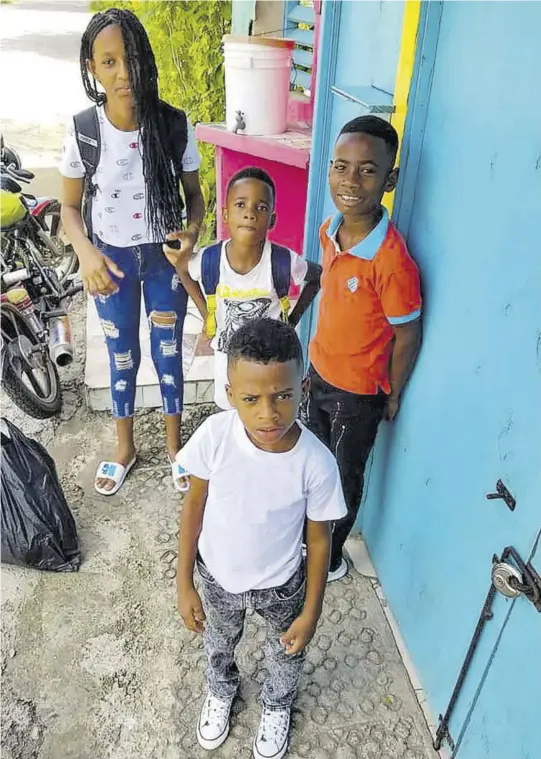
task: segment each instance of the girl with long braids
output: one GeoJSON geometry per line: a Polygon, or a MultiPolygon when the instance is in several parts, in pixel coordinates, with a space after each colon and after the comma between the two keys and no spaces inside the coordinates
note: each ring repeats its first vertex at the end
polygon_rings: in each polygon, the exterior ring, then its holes
{"type": "MultiPolygon", "coordinates": [[[[96,475],[95,490],[104,495],[116,494],[136,460],[133,425],[136,378],[141,356],[139,336],[141,285],[150,326],[151,350],[161,387],[169,461],[173,463],[180,446],[180,429],[183,398],[182,335],[188,297],[177,272],[182,258],[192,254],[205,211],[198,173],[200,162],[193,130],[184,113],[159,100],[157,69],[147,33],[135,15],[127,10],[111,9],[93,16],[82,38],[80,60],[83,83],[93,108],[75,116],[66,134],[60,168],[63,179],[62,220],[67,235],[78,256],[85,290],[94,296],[109,352],[113,414],[116,420],[117,446],[113,460],[101,462],[96,475]],[[166,239],[178,239],[179,250],[164,245],[166,239]],[[91,207],[88,215],[82,211],[83,199],[91,207]],[[89,119],[95,125],[95,134],[88,133],[89,119]],[[183,230],[184,208],[188,223],[183,230]],[[185,207],[180,191],[182,185],[185,207]]],[[[175,464],[171,463],[174,486],[182,490],[182,480],[175,464]]]]}

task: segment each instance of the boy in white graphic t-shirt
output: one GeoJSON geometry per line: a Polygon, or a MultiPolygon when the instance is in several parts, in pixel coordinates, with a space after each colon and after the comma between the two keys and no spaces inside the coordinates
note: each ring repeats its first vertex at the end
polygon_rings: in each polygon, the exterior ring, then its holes
{"type": "Polygon", "coordinates": [[[261,169],[251,167],[238,172],[229,182],[223,216],[231,235],[230,239],[201,251],[190,259],[185,259],[181,265],[180,273],[184,286],[198,306],[207,325],[207,335],[213,338],[212,345],[215,352],[215,402],[222,409],[230,408],[225,388],[227,381],[227,345],[235,331],[248,321],[260,318],[284,319],[295,327],[319,290],[320,267],[287,249],[281,251],[286,257],[277,263],[275,247],[267,238],[268,231],[275,225],[275,186],[269,175],[261,169]],[[292,283],[297,286],[305,283],[299,300],[291,315],[287,314],[287,294],[292,283]],[[212,247],[217,254],[214,287],[208,288],[208,259],[212,247]],[[287,267],[286,272],[285,292],[278,292],[276,279],[280,272],[280,264],[287,267]]]}
{"type": "Polygon", "coordinates": [[[219,747],[228,737],[231,707],[239,686],[239,674],[235,661],[235,649],[242,635],[247,607],[256,611],[267,622],[266,663],[267,676],[261,692],[262,716],[253,747],[254,759],[280,759],[287,753],[291,710],[302,668],[305,647],[313,637],[321,613],[330,556],[331,522],[343,517],[346,511],[336,460],[318,438],[296,420],[304,390],[302,349],[294,328],[278,320],[266,319],[249,321],[234,334],[228,345],[228,396],[233,409],[208,417],[177,456],[177,462],[190,477],[190,487],[182,507],[177,574],[178,608],[187,628],[203,634],[208,661],[207,677],[208,691],[197,727],[198,743],[208,751],[219,747]],[[202,583],[203,603],[194,586],[193,575],[196,563],[202,583]],[[306,521],[307,559],[302,556],[302,538],[306,521]]]}

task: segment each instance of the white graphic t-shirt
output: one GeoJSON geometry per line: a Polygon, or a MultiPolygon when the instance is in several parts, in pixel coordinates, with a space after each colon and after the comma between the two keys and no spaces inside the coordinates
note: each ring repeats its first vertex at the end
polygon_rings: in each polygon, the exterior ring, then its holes
{"type": "MultiPolygon", "coordinates": [[[[101,143],[100,159],[93,181],[99,187],[92,201],[92,231],[105,243],[119,247],[127,247],[162,241],[152,239],[152,233],[148,231],[145,217],[146,191],[143,173],[141,148],[138,131],[126,132],[115,128],[108,119],[102,106],[97,106],[101,143]]],[[[75,135],[73,120],[68,126],[62,149],[62,155],[59,168],[62,175],[68,178],[83,178],[85,173],[75,135]]],[[[200,164],[200,159],[192,125],[188,121],[188,140],[182,161],[183,171],[188,172],[198,171],[200,164]]]]}
{"type": "MultiPolygon", "coordinates": [[[[236,330],[248,321],[263,318],[281,319],[280,301],[273,285],[271,258],[271,242],[266,241],[260,261],[250,272],[243,274],[236,273],[229,264],[226,251],[229,240],[222,242],[219,282],[216,293],[216,335],[212,343],[215,353],[214,365],[215,385],[215,403],[222,409],[230,408],[225,389],[227,382],[227,360],[226,353],[228,342],[236,330]]],[[[293,285],[301,285],[305,278],[307,270],[307,261],[291,250],[291,278],[293,285]]],[[[189,273],[192,279],[200,283],[203,290],[201,278],[202,250],[189,261],[189,273]]]]}
{"type": "Polygon", "coordinates": [[[301,561],[302,540],[305,518],[318,522],[339,520],[347,514],[337,463],[332,454],[314,434],[301,425],[301,435],[291,451],[280,453],[263,452],[252,444],[236,411],[232,410],[212,415],[199,427],[176,457],[177,462],[189,473],[208,482],[208,491],[198,548],[206,567],[220,585],[229,593],[241,593],[253,590],[280,587],[293,575],[301,561]]]}

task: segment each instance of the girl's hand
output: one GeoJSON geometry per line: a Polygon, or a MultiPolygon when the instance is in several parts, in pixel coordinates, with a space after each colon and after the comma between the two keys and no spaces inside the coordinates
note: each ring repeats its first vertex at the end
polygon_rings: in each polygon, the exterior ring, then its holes
{"type": "Polygon", "coordinates": [[[195,245],[197,241],[197,232],[188,228],[187,230],[174,232],[166,236],[168,240],[179,240],[181,245],[179,249],[170,247],[165,242],[163,249],[164,254],[168,260],[178,272],[187,272],[189,261],[193,254],[195,245]]]}
{"type": "Polygon", "coordinates": [[[118,286],[111,278],[110,273],[121,279],[124,277],[124,274],[112,260],[90,243],[88,247],[80,257],[80,272],[85,291],[93,296],[100,295],[112,295],[118,291],[118,286]]]}

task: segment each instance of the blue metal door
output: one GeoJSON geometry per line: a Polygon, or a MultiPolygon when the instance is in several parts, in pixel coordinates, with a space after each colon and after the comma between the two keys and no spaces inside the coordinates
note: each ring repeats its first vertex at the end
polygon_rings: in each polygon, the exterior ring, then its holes
{"type": "MultiPolygon", "coordinates": [[[[322,7],[322,21],[320,35],[317,86],[309,188],[309,203],[307,210],[305,233],[305,254],[308,259],[318,261],[320,256],[318,231],[321,224],[334,210],[327,186],[328,168],[335,142],[341,128],[351,119],[374,112],[388,118],[392,107],[395,80],[400,48],[404,8],[404,0],[383,0],[379,2],[360,2],[356,0],[325,0],[322,7]]],[[[315,328],[316,307],[311,309],[310,316],[301,322],[301,334],[306,348],[315,328]]]]}
{"type": "MultiPolygon", "coordinates": [[[[538,759],[541,755],[541,737],[539,726],[541,699],[541,616],[532,603],[520,596],[507,608],[491,658],[480,680],[469,715],[456,738],[454,756],[458,759],[473,757],[480,759],[538,759]]],[[[539,546],[540,533],[531,556],[531,563],[539,568],[541,564],[541,554],[539,546]]]]}
{"type": "MultiPolygon", "coordinates": [[[[379,109],[392,106],[404,11],[404,0],[362,3],[355,0],[340,0],[332,10],[338,18],[337,23],[335,59],[330,84],[329,103],[331,118],[329,138],[325,147],[327,155],[324,164],[326,169],[331,158],[335,140],[342,126],[353,118],[370,113],[374,108],[379,109]]],[[[332,202],[327,191],[321,221],[333,212],[332,202]]]]}
{"type": "MultiPolygon", "coordinates": [[[[403,178],[395,206],[400,226],[422,271],[426,295],[424,347],[395,428],[381,430],[369,483],[362,525],[387,595],[426,688],[433,712],[444,713],[489,587],[493,556],[510,544],[541,573],[541,551],[537,549],[541,527],[541,100],[539,94],[541,2],[427,2],[423,11],[418,69],[410,102],[408,136],[404,151],[403,178]],[[503,501],[485,499],[500,479],[517,500],[514,512],[503,501]]],[[[525,596],[512,600],[496,595],[492,620],[486,625],[450,723],[457,759],[539,759],[541,755],[541,614],[525,596]]]]}

